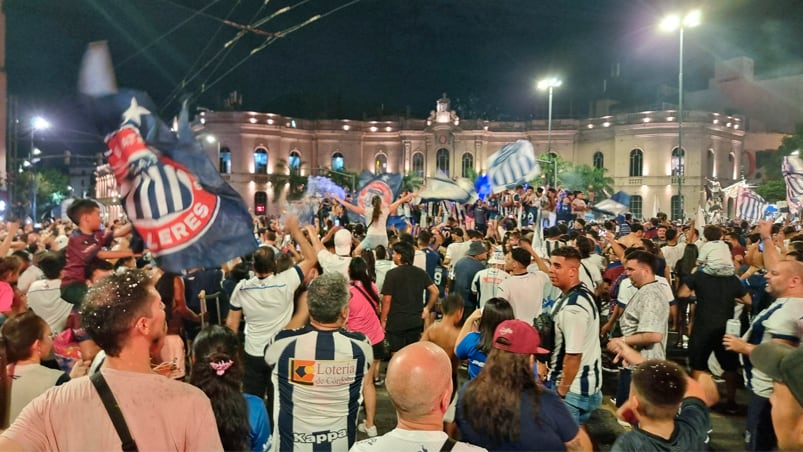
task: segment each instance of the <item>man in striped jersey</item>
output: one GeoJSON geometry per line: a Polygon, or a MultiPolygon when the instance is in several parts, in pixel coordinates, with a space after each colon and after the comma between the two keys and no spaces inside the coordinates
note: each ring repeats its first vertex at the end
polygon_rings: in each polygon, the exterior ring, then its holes
{"type": "Polygon", "coordinates": [[[362,333],[347,332],[342,328],[349,314],[349,292],[347,279],[339,273],[325,273],[310,283],[307,296],[311,324],[301,329],[280,331],[267,347],[265,360],[273,370],[272,379],[274,390],[274,426],[272,440],[272,450],[319,451],[346,451],[354,444],[357,428],[357,417],[362,398],[363,382],[373,385],[373,380],[364,378],[373,360],[372,346],[362,333]]]}
{"type": "Polygon", "coordinates": [[[563,292],[563,297],[555,303],[552,313],[555,325],[555,344],[552,353],[548,380],[559,396],[563,398],[571,414],[581,426],[587,423],[591,414],[601,403],[602,398],[601,387],[601,349],[599,339],[599,315],[593,295],[579,280],[581,257],[579,251],[571,246],[555,249],[551,256],[550,277],[552,284],[563,292]]]}
{"type": "MultiPolygon", "coordinates": [[[[753,367],[751,360],[751,353],[759,344],[776,343],[799,346],[798,321],[803,315],[803,263],[795,260],[782,260],[775,263],[766,275],[767,281],[766,291],[777,299],[772,304],[754,317],[748,330],[741,338],[729,335],[724,336],[723,343],[727,349],[741,354],[746,386],[751,392],[747,415],[747,450],[771,450],[776,448],[777,440],[771,417],[771,409],[770,396],[773,390],[773,382],[770,376],[753,367]]],[[[765,249],[772,246],[771,237],[764,236],[765,249]]]]}

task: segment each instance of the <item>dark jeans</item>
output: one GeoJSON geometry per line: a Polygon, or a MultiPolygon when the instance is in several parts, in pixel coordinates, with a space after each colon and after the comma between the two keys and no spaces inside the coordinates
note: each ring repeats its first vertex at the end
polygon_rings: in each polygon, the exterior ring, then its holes
{"type": "Polygon", "coordinates": [[[250,355],[245,352],[244,357],[243,392],[254,395],[261,398],[266,401],[266,406],[270,421],[270,425],[272,425],[273,415],[272,411],[274,398],[273,393],[273,385],[271,379],[271,373],[273,369],[269,367],[264,358],[250,355]]]}
{"type": "Polygon", "coordinates": [[[747,411],[747,429],[750,436],[747,451],[767,451],[776,449],[777,444],[777,440],[771,418],[771,405],[769,399],[751,393],[747,411]]]}
{"type": "Polygon", "coordinates": [[[616,398],[616,404],[617,408],[624,404],[628,400],[631,380],[631,369],[620,369],[619,374],[617,385],[616,398]]]}

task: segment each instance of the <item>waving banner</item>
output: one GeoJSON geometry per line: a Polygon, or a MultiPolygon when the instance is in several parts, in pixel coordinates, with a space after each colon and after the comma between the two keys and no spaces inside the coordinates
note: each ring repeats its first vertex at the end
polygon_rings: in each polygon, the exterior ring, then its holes
{"type": "Polygon", "coordinates": [[[472,203],[478,199],[473,182],[465,178],[460,178],[455,181],[448,178],[433,177],[426,180],[425,187],[417,193],[423,202],[445,200],[455,201],[462,204],[468,203],[472,203]]]}
{"type": "Polygon", "coordinates": [[[495,193],[514,188],[518,185],[523,185],[540,174],[540,168],[535,156],[534,148],[531,142],[524,140],[519,140],[515,142],[507,144],[488,158],[487,163],[489,180],[495,193]]]}
{"type": "MultiPolygon", "coordinates": [[[[136,231],[145,240],[145,245],[157,259],[159,266],[166,271],[176,272],[195,267],[215,267],[229,260],[250,253],[258,246],[253,233],[252,219],[242,198],[222,178],[211,162],[189,126],[189,116],[185,105],[180,115],[178,134],[174,133],[155,113],[156,107],[145,93],[127,90],[105,94],[85,90],[87,106],[100,131],[106,135],[108,150],[106,156],[119,188],[123,207],[136,231]]],[[[114,77],[113,73],[98,74],[105,69],[91,67],[97,56],[93,52],[109,52],[105,46],[92,45],[85,58],[81,77],[114,77]]]]}
{"type": "Polygon", "coordinates": [[[782,172],[786,183],[787,193],[787,202],[791,212],[796,212],[803,208],[803,160],[795,156],[785,156],[782,166],[782,172]]]}

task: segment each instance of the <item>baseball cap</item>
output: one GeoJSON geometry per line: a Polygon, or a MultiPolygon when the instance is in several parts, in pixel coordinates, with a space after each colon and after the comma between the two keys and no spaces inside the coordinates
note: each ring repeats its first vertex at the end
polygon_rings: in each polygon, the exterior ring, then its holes
{"type": "Polygon", "coordinates": [[[750,360],[754,367],[768,375],[774,380],[784,384],[788,387],[800,405],[803,406],[803,371],[803,348],[790,346],[786,344],[768,342],[758,345],[750,354],[750,360]]]}
{"type": "Polygon", "coordinates": [[[502,321],[496,328],[493,339],[493,347],[502,350],[514,353],[525,354],[546,354],[550,351],[540,347],[540,336],[536,329],[527,323],[517,319],[502,321]]]}
{"type": "Polygon", "coordinates": [[[481,254],[487,251],[484,245],[481,241],[472,241],[468,249],[467,254],[469,256],[476,256],[481,254]]]}
{"type": "Polygon", "coordinates": [[[341,229],[336,232],[334,237],[335,253],[340,256],[349,256],[351,252],[352,240],[352,235],[350,231],[346,229],[341,229]]]}

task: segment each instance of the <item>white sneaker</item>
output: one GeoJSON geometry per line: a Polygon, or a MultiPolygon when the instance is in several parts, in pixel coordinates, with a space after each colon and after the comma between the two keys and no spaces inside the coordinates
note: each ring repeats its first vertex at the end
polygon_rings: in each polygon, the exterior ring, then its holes
{"type": "Polygon", "coordinates": [[[378,431],[376,425],[375,425],[371,427],[366,427],[365,420],[358,425],[358,430],[361,432],[366,433],[367,436],[372,438],[377,436],[378,435],[378,431]]]}

